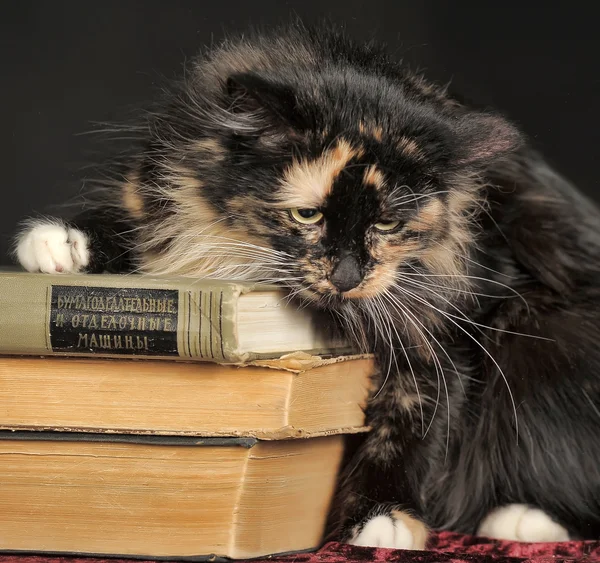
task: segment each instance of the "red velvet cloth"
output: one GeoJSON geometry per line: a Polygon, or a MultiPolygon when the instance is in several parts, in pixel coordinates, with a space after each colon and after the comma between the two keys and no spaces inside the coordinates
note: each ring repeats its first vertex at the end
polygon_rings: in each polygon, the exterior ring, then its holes
{"type": "MultiPolygon", "coordinates": [[[[335,543],[329,543],[315,553],[305,553],[257,559],[254,563],[347,563],[388,562],[419,563],[556,563],[577,563],[600,562],[600,541],[574,541],[570,542],[533,544],[492,540],[444,532],[431,536],[427,551],[406,551],[358,547],[335,543]]],[[[0,563],[143,563],[139,560],[90,558],[71,556],[56,557],[0,554],[0,563]]]]}

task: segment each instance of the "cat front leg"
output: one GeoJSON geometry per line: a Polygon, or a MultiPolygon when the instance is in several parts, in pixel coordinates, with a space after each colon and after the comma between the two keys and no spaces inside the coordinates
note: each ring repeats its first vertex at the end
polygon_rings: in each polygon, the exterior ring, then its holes
{"type": "Polygon", "coordinates": [[[480,524],[477,535],[505,540],[528,542],[552,542],[569,541],[570,537],[567,529],[556,522],[547,514],[541,510],[524,504],[511,504],[493,510],[480,524]]]}
{"type": "Polygon", "coordinates": [[[379,455],[372,449],[380,447],[376,439],[367,439],[343,479],[343,491],[340,496],[341,508],[341,527],[339,535],[341,540],[352,545],[417,550],[424,549],[428,534],[428,529],[422,518],[413,494],[406,482],[402,483],[405,472],[405,465],[399,456],[389,463],[382,464],[379,455]]]}
{"type": "Polygon", "coordinates": [[[352,545],[361,546],[379,547],[395,549],[424,550],[428,535],[428,530],[423,522],[406,511],[400,510],[389,510],[382,514],[370,518],[352,530],[351,535],[347,542],[352,545]]]}
{"type": "Polygon", "coordinates": [[[428,535],[428,526],[425,520],[420,501],[420,480],[425,473],[430,460],[431,451],[437,451],[436,444],[446,429],[444,418],[444,408],[441,404],[426,437],[422,420],[429,422],[434,414],[435,402],[420,400],[432,391],[426,381],[420,382],[422,392],[419,398],[412,389],[403,388],[403,378],[395,377],[393,382],[390,377],[381,393],[371,400],[367,409],[367,420],[372,429],[346,467],[342,476],[332,519],[338,526],[337,538],[354,545],[402,549],[421,550],[425,548],[428,535]]]}
{"type": "Polygon", "coordinates": [[[15,256],[22,267],[29,272],[38,272],[54,274],[59,273],[79,273],[85,270],[89,264],[91,251],[89,237],[82,231],[69,225],[59,219],[43,219],[29,222],[17,238],[15,248],[15,256]]]}
{"type": "Polygon", "coordinates": [[[135,245],[131,234],[136,231],[130,223],[107,210],[99,209],[92,209],[75,217],[71,222],[55,218],[45,218],[28,221],[15,239],[14,256],[18,262],[26,271],[53,274],[99,273],[103,272],[122,273],[132,269],[132,251],[135,245]]]}

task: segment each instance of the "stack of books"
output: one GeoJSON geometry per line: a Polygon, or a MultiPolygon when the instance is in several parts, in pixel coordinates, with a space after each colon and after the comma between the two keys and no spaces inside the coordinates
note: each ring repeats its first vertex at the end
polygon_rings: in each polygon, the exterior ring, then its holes
{"type": "Polygon", "coordinates": [[[319,547],[344,450],[344,435],[366,431],[363,411],[374,367],[371,356],[357,355],[312,312],[289,303],[280,289],[266,286],[122,275],[72,276],[1,272],[0,287],[0,550],[147,557],[223,556],[238,559],[319,547]]]}

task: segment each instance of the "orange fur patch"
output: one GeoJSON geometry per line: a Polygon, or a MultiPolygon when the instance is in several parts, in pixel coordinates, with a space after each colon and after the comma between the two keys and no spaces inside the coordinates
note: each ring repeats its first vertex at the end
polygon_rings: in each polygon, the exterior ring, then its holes
{"type": "Polygon", "coordinates": [[[156,275],[179,275],[183,276],[225,278],[243,277],[249,273],[257,272],[257,268],[252,265],[258,261],[264,261],[265,253],[272,250],[266,241],[251,235],[244,229],[234,229],[223,220],[223,216],[215,210],[202,195],[203,186],[192,170],[180,165],[172,165],[164,171],[163,178],[170,187],[160,194],[169,200],[176,210],[153,229],[146,229],[142,236],[146,239],[139,247],[144,257],[144,272],[156,275]],[[169,251],[155,254],[156,245],[168,240],[169,251]],[[252,253],[256,254],[258,258],[252,258],[252,253]]]}
{"type": "Polygon", "coordinates": [[[420,403],[419,396],[415,394],[408,394],[403,390],[401,390],[400,395],[397,399],[397,402],[400,407],[401,408],[406,411],[412,411],[416,408],[418,408],[420,403]]]}
{"type": "Polygon", "coordinates": [[[441,246],[434,246],[432,249],[428,250],[422,258],[423,263],[434,275],[453,276],[461,276],[464,272],[463,262],[456,256],[452,250],[441,246]]]}
{"type": "Polygon", "coordinates": [[[397,146],[401,153],[405,156],[412,159],[417,160],[421,159],[423,155],[422,154],[418,145],[415,141],[406,137],[402,137],[398,143],[397,146]]]}
{"type": "Polygon", "coordinates": [[[477,210],[476,201],[476,191],[472,189],[465,183],[463,189],[459,189],[449,194],[447,208],[445,215],[447,222],[447,232],[445,238],[427,250],[422,259],[423,264],[433,273],[448,276],[453,276],[453,280],[444,281],[456,287],[468,286],[468,280],[463,277],[465,272],[465,257],[468,253],[467,247],[472,242],[473,238],[470,226],[469,216],[477,210]]]}
{"type": "Polygon", "coordinates": [[[385,178],[382,172],[374,165],[373,165],[366,169],[363,180],[365,184],[374,186],[378,189],[384,187],[385,183],[385,178]]]}
{"type": "Polygon", "coordinates": [[[214,161],[222,161],[225,157],[225,151],[222,145],[217,139],[207,138],[195,141],[192,145],[192,150],[202,153],[204,157],[208,156],[214,161]]]}
{"type": "Polygon", "coordinates": [[[140,186],[137,174],[131,173],[126,178],[122,186],[122,201],[124,206],[134,219],[142,219],[144,216],[144,202],[142,197],[139,192],[140,186]]]}
{"type": "Polygon", "coordinates": [[[334,182],[337,177],[351,159],[361,154],[360,150],[355,149],[346,141],[341,139],[335,147],[316,159],[312,160],[303,160],[295,162],[285,171],[282,183],[282,189],[279,206],[285,208],[316,208],[322,205],[325,199],[331,191],[334,182]]]}
{"type": "Polygon", "coordinates": [[[359,124],[359,132],[365,136],[369,136],[376,140],[376,141],[381,142],[383,137],[383,130],[381,126],[374,124],[364,122],[366,121],[361,120],[359,124]]]}
{"type": "Polygon", "coordinates": [[[429,532],[428,528],[422,522],[406,512],[402,511],[392,511],[392,517],[401,522],[409,529],[413,537],[413,542],[412,549],[417,550],[424,550],[425,548],[429,532]]]}
{"type": "Polygon", "coordinates": [[[406,224],[406,229],[418,232],[426,232],[436,230],[445,223],[445,219],[446,209],[443,203],[440,199],[435,198],[429,200],[425,205],[420,208],[417,216],[406,224]]]}

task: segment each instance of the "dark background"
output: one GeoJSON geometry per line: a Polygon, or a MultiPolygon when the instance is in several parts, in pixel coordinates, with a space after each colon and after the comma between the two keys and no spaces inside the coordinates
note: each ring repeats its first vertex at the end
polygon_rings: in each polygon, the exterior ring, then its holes
{"type": "Polygon", "coordinates": [[[0,152],[2,203],[0,207],[0,264],[9,263],[7,251],[18,221],[31,214],[52,213],[52,206],[75,196],[87,178],[82,167],[90,162],[93,140],[81,133],[92,130],[92,122],[118,120],[134,105],[152,98],[158,77],[177,75],[185,58],[193,55],[201,46],[219,40],[226,31],[243,30],[249,23],[270,25],[296,14],[309,21],[326,14],[360,38],[377,37],[389,43],[393,53],[424,69],[430,78],[443,82],[451,81],[467,98],[499,108],[519,124],[556,167],[599,201],[600,185],[597,172],[600,146],[600,119],[597,107],[600,99],[600,39],[592,9],[581,9],[582,3],[557,3],[561,10],[552,11],[547,2],[522,2],[516,4],[479,1],[329,0],[210,0],[29,1],[3,0],[0,9],[0,152]]]}

